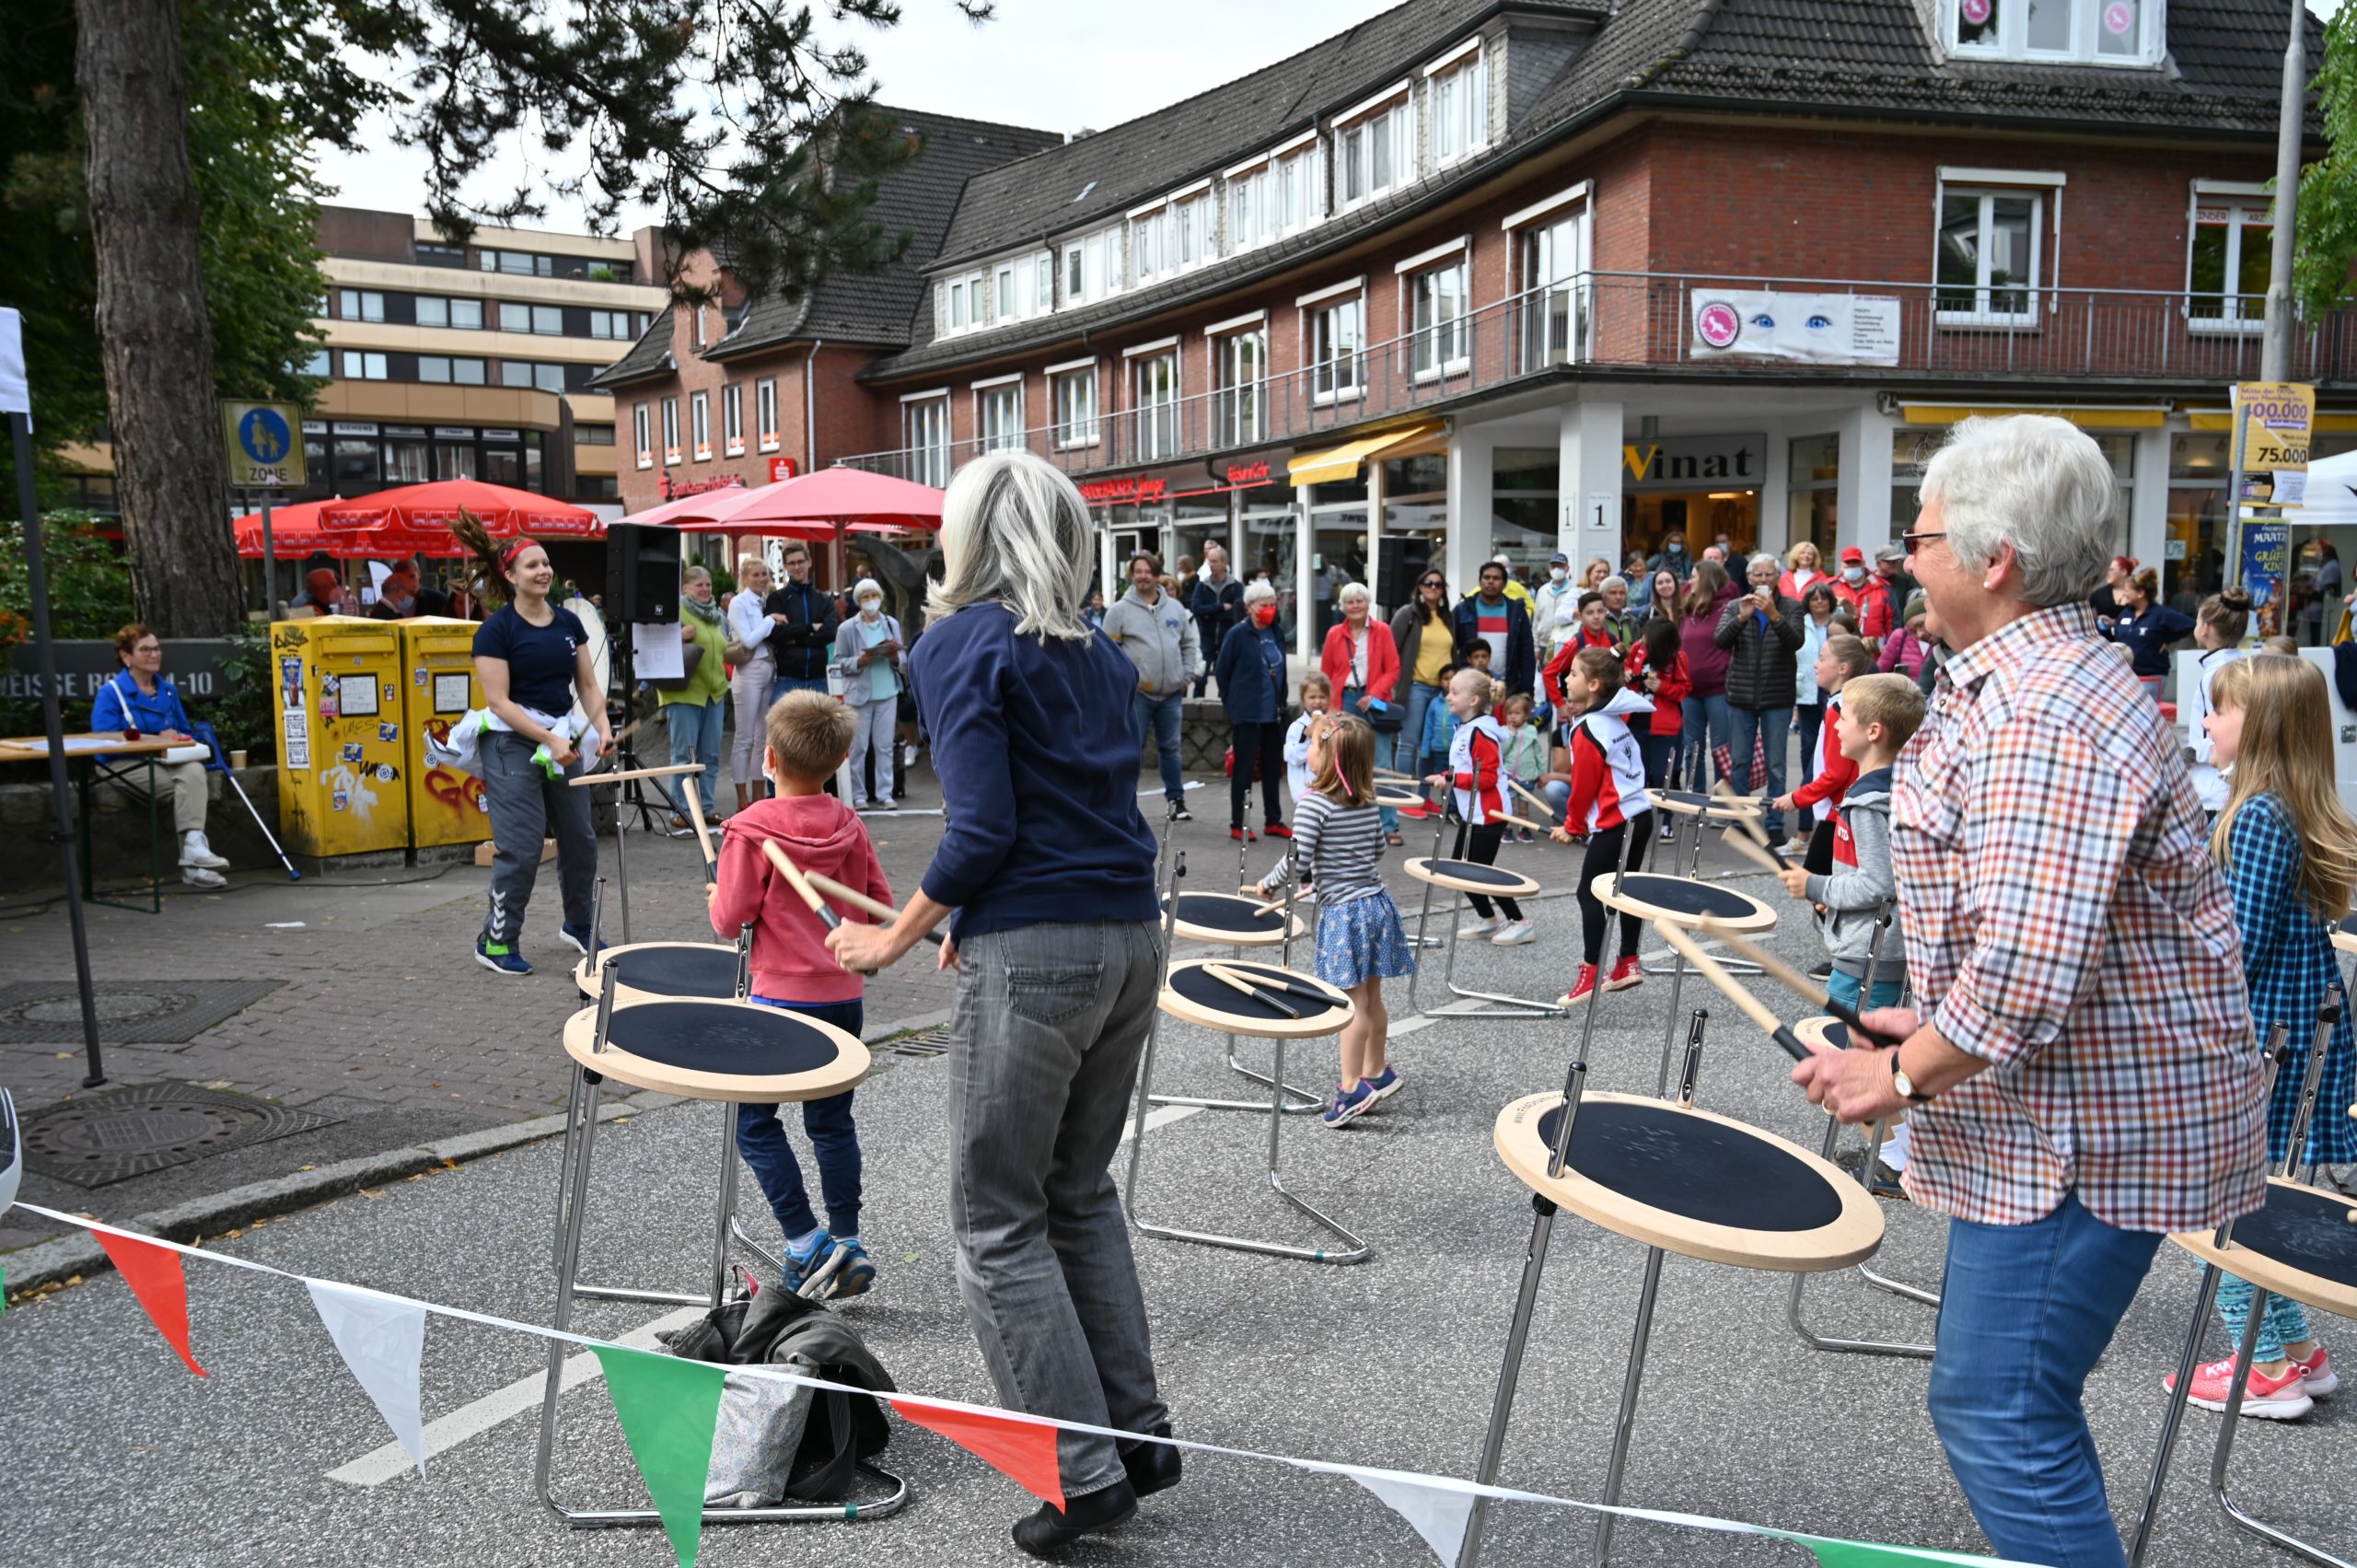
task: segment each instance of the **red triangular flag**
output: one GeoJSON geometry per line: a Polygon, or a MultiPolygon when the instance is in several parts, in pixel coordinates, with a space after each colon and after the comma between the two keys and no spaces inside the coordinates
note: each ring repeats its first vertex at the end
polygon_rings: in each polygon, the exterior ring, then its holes
{"type": "Polygon", "coordinates": [[[933,1431],[973,1453],[1034,1495],[1062,1510],[1065,1505],[1058,1462],[1056,1428],[1029,1422],[892,1400],[892,1408],[907,1421],[933,1431]]]}
{"type": "Polygon", "coordinates": [[[152,1321],[195,1376],[208,1376],[192,1354],[184,1270],[178,1251],[107,1230],[92,1229],[92,1234],[120,1272],[152,1321]]]}

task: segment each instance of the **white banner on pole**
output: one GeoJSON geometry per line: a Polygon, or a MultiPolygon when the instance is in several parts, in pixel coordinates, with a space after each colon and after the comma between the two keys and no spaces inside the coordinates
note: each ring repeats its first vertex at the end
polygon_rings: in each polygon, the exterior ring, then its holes
{"type": "Polygon", "coordinates": [[[1701,287],[1690,296],[1689,358],[1758,357],[1823,364],[1898,365],[1900,336],[1900,302],[1897,297],[1734,290],[1701,287]]]}
{"type": "Polygon", "coordinates": [[[29,378],[23,348],[21,313],[14,308],[0,308],[0,415],[17,413],[30,414],[29,378]]]}

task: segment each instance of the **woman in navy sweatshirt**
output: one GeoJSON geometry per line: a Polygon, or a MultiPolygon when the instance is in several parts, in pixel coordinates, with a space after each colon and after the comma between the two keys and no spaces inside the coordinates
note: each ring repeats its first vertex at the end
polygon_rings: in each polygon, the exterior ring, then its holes
{"type": "MultiPolygon", "coordinates": [[[[1154,837],[1136,804],[1142,739],[1132,702],[1137,670],[1119,647],[1083,621],[1092,556],[1089,515],[1071,480],[1030,453],[1005,453],[971,461],[948,487],[940,541],[946,575],[928,598],[926,634],[911,652],[918,702],[944,795],[945,832],[919,891],[888,928],[845,923],[827,941],[846,970],[876,970],[900,958],[946,914],[953,920],[941,961],[958,971],[951,1020],[950,1170],[960,1286],[1002,1403],[1012,1409],[1136,1433],[1168,1434],[1127,1227],[1109,1170],[1156,1003],[1161,960],[1154,837]]],[[[1057,1437],[1064,1510],[1045,1504],[1014,1527],[1017,1545],[1042,1557],[1130,1517],[1140,1496],[1177,1483],[1178,1449],[1063,1433],[1057,1437]]]]}
{"type": "Polygon", "coordinates": [[[1255,837],[1246,823],[1246,809],[1257,772],[1262,783],[1265,831],[1271,837],[1290,837],[1279,807],[1278,781],[1283,772],[1282,748],[1287,704],[1285,647],[1274,628],[1277,597],[1271,584],[1256,581],[1243,594],[1244,620],[1227,631],[1217,652],[1216,671],[1223,704],[1231,724],[1231,838],[1248,842],[1255,837]]]}

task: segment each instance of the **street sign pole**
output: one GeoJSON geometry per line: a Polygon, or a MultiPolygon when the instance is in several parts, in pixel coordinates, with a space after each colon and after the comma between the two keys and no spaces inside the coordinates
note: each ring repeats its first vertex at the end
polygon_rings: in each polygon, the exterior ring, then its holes
{"type": "Polygon", "coordinates": [[[2230,388],[2229,401],[2233,409],[2232,467],[2228,497],[2230,510],[2227,555],[2222,578],[2222,587],[2240,587],[2243,579],[2243,531],[2246,503],[2244,497],[2246,453],[2244,415],[2240,397],[2230,388]]]}
{"type": "Polygon", "coordinates": [[[271,492],[265,489],[261,494],[261,517],[263,552],[264,620],[266,623],[274,619],[275,600],[275,559],[273,530],[271,492]]]}

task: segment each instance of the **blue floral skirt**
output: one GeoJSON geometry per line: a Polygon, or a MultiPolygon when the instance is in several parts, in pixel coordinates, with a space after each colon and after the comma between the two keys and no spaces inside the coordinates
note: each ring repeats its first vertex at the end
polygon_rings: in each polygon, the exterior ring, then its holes
{"type": "Polygon", "coordinates": [[[1379,889],[1338,903],[1320,903],[1318,920],[1315,973],[1321,981],[1348,990],[1373,979],[1397,978],[1416,972],[1416,960],[1396,904],[1388,891],[1379,889]]]}

